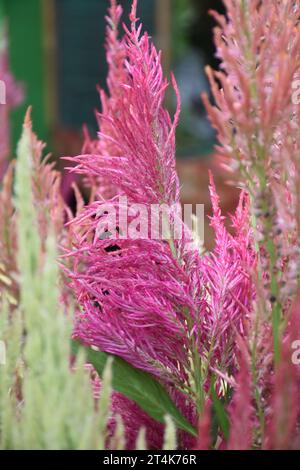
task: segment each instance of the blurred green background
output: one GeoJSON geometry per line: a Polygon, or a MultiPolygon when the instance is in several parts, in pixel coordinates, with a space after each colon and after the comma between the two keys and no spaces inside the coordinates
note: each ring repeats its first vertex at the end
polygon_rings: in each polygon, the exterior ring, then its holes
{"type": "Polygon", "coordinates": [[[34,110],[33,116],[35,123],[35,127],[42,139],[48,140],[50,136],[48,127],[47,126],[45,94],[44,59],[43,42],[42,2],[39,0],[0,0],[0,14],[3,18],[5,16],[8,22],[9,34],[9,57],[11,69],[16,78],[25,84],[25,100],[23,105],[12,111],[12,140],[14,149],[21,132],[21,125],[27,107],[31,104],[34,110]]]}
{"type": "MultiPolygon", "coordinates": [[[[104,44],[105,38],[105,23],[104,19],[110,0],[0,0],[0,22],[5,17],[8,24],[9,36],[9,58],[12,71],[16,79],[25,85],[25,100],[22,106],[11,113],[13,149],[18,139],[24,114],[28,105],[32,105],[34,125],[38,134],[48,145],[55,155],[79,152],[81,144],[81,130],[83,123],[87,123],[92,133],[96,133],[95,109],[100,107],[96,86],[105,87],[106,68],[104,44]]],[[[173,70],[178,81],[182,97],[182,117],[178,132],[177,147],[179,156],[205,156],[211,152],[214,144],[214,135],[207,121],[199,93],[208,88],[203,69],[207,63],[215,64],[211,30],[213,24],[208,15],[208,8],[215,7],[221,10],[221,0],[139,0],[139,16],[157,44],[163,51],[163,64],[167,75],[173,70]]],[[[121,0],[125,20],[130,8],[131,0],[121,0]]],[[[169,107],[172,112],[175,106],[174,98],[169,96],[169,107]]]]}

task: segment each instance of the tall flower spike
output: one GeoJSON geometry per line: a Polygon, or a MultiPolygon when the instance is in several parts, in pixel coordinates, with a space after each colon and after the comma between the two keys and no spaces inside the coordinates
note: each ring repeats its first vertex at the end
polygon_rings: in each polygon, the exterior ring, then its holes
{"type": "MultiPolygon", "coordinates": [[[[42,154],[45,145],[37,139],[36,135],[32,132],[31,113],[31,108],[29,108],[26,115],[24,123],[24,129],[28,130],[28,134],[30,141],[30,161],[32,181],[33,199],[33,205],[32,210],[36,212],[36,218],[41,241],[42,257],[46,247],[46,241],[49,234],[49,227],[54,227],[57,244],[69,244],[68,241],[69,234],[64,227],[65,222],[70,214],[65,206],[63,198],[60,192],[61,180],[59,172],[54,169],[54,163],[49,162],[50,155],[43,158],[42,154]]],[[[16,255],[18,247],[18,240],[16,226],[17,218],[13,196],[13,189],[14,177],[13,179],[14,162],[12,162],[4,176],[3,187],[0,194],[0,286],[4,285],[10,296],[13,303],[16,304],[19,296],[19,285],[18,281],[16,255]]],[[[67,291],[65,285],[62,290],[64,295],[67,291]]]]}
{"type": "MultiPolygon", "coordinates": [[[[239,170],[244,183],[251,195],[254,215],[256,219],[255,233],[257,242],[261,248],[261,264],[267,275],[265,279],[265,308],[272,312],[274,320],[287,310],[297,290],[297,280],[299,276],[300,256],[299,205],[300,197],[299,122],[300,114],[298,100],[298,92],[300,71],[300,43],[299,26],[300,4],[294,0],[280,1],[266,0],[262,2],[258,0],[246,2],[237,2],[233,0],[225,0],[227,16],[214,15],[219,25],[215,30],[215,40],[218,56],[221,61],[221,71],[215,73],[208,68],[208,74],[215,99],[216,105],[212,106],[205,95],[204,99],[212,123],[217,130],[220,144],[218,151],[223,157],[227,165],[239,170]]],[[[274,331],[275,346],[278,351],[278,340],[274,331]]]]}
{"type": "Polygon", "coordinates": [[[202,258],[200,271],[199,275],[205,288],[206,302],[201,319],[201,330],[200,349],[204,346],[210,358],[210,367],[216,367],[223,372],[232,371],[236,366],[236,330],[241,336],[245,335],[253,298],[253,285],[250,273],[255,268],[256,258],[252,245],[251,231],[249,225],[249,201],[247,196],[242,192],[236,213],[232,218],[234,234],[229,234],[225,226],[219,205],[219,201],[212,175],[210,175],[210,188],[213,210],[213,215],[211,219],[211,223],[216,235],[215,247],[213,251],[202,258]]]}
{"type": "MultiPolygon", "coordinates": [[[[75,222],[82,230],[82,236],[76,243],[76,273],[72,275],[73,283],[85,312],[77,324],[77,334],[86,342],[94,341],[102,349],[120,355],[135,365],[167,378],[173,374],[182,376],[177,364],[179,356],[183,365],[186,361],[184,349],[185,328],[182,310],[186,303],[195,309],[184,285],[189,282],[186,275],[173,256],[169,245],[156,240],[118,240],[114,251],[110,250],[111,241],[95,239],[95,234],[99,219],[97,215],[106,202],[98,202],[89,207],[75,222]],[[163,339],[166,331],[170,332],[168,345],[163,339]],[[78,272],[78,267],[83,263],[86,267],[84,272],[78,272]],[[141,327],[146,334],[140,335],[141,327]],[[183,341],[178,342],[179,335],[183,341]]],[[[179,186],[175,166],[175,130],[178,118],[179,108],[173,125],[167,112],[162,106],[167,83],[163,78],[159,55],[151,44],[147,34],[141,34],[141,25],[137,25],[135,2],[131,14],[131,31],[126,29],[124,38],[121,42],[116,39],[116,30],[120,15],[120,8],[113,1],[110,10],[107,51],[111,77],[121,81],[111,85],[111,96],[106,100],[105,112],[101,115],[98,150],[106,144],[106,154],[83,155],[74,159],[78,164],[76,172],[107,179],[128,197],[129,202],[159,203],[164,202],[172,204],[179,201],[179,186]],[[118,155],[109,155],[111,144],[118,150],[118,155]],[[109,123],[108,136],[101,130],[109,123]],[[116,66],[116,49],[120,52],[116,66]]],[[[116,204],[114,199],[109,203],[116,204]]]]}
{"type": "Polygon", "coordinates": [[[66,208],[60,191],[61,183],[61,177],[59,172],[55,170],[55,163],[49,161],[51,156],[47,154],[43,159],[43,152],[45,145],[41,140],[40,142],[32,130],[31,113],[31,108],[29,108],[26,115],[24,126],[29,130],[30,134],[31,142],[33,178],[32,179],[35,208],[38,214],[39,230],[42,242],[45,243],[47,236],[49,227],[49,222],[47,212],[50,212],[51,221],[55,229],[57,238],[60,238],[63,233],[63,229],[66,217],[66,208]]]}
{"type": "MultiPolygon", "coordinates": [[[[72,223],[76,234],[72,250],[66,255],[73,258],[74,266],[68,272],[81,309],[76,317],[74,336],[87,345],[96,345],[100,350],[120,356],[136,367],[152,373],[168,388],[176,404],[191,423],[197,425],[197,413],[202,411],[213,367],[223,371],[229,365],[234,372],[232,354],[236,329],[243,335],[243,320],[252,291],[251,281],[245,274],[248,266],[254,263],[247,223],[248,210],[247,199],[244,194],[233,223],[237,230],[236,237],[231,237],[222,227],[222,218],[217,222],[218,207],[215,203],[215,229],[219,242],[214,254],[208,255],[202,260],[198,248],[191,243],[192,237],[186,227],[178,240],[170,234],[162,240],[149,237],[149,226],[143,234],[142,227],[154,204],[165,204],[169,210],[171,226],[178,220],[178,213],[173,209],[179,204],[179,185],[175,165],[175,132],[179,116],[179,104],[173,123],[164,105],[164,97],[168,85],[163,77],[159,54],[150,42],[147,33],[142,34],[136,12],[137,2],[134,2],[131,14],[131,29],[125,28],[125,36],[118,44],[124,52],[123,67],[118,68],[117,80],[100,119],[99,145],[93,143],[93,152],[70,159],[78,164],[74,171],[90,177],[104,178],[116,188],[118,195],[105,202],[102,198],[85,208],[72,223]],[[119,222],[125,201],[140,211],[141,231],[137,238],[121,233],[119,222]],[[109,230],[104,229],[106,223],[111,228],[110,219],[112,208],[117,216],[111,230],[116,233],[112,241],[109,230]],[[223,251],[220,246],[225,238],[227,244],[223,251]]],[[[179,435],[180,447],[189,448],[195,446],[187,436],[179,435]]],[[[136,213],[126,212],[128,226],[136,221],[136,213]]],[[[110,15],[117,8],[113,1],[110,15]]],[[[217,197],[214,188],[212,195],[214,203],[217,197]]],[[[111,18],[108,25],[115,24],[111,18]]],[[[172,80],[177,94],[176,82],[172,80]]],[[[113,34],[110,27],[107,35],[113,34]]]]}
{"type": "MultiPolygon", "coordinates": [[[[105,219],[105,202],[99,201],[88,207],[73,223],[77,234],[74,244],[74,250],[70,254],[74,259],[74,267],[70,275],[82,312],[77,315],[74,335],[86,344],[93,344],[105,351],[119,355],[135,366],[152,373],[162,380],[167,386],[171,386],[174,400],[182,404],[184,412],[190,413],[183,400],[174,389],[174,385],[180,389],[187,386],[188,350],[188,339],[185,309],[189,310],[194,318],[201,301],[200,296],[196,299],[200,286],[193,287],[193,282],[174,254],[174,250],[167,241],[147,239],[119,239],[113,243],[108,239],[96,237],[100,211],[105,219]]],[[[131,30],[126,30],[122,41],[126,55],[123,65],[125,72],[124,82],[118,84],[120,90],[107,99],[110,104],[113,97],[116,101],[115,112],[110,114],[112,107],[106,106],[107,113],[101,115],[103,124],[109,123],[109,135],[103,134],[101,126],[99,135],[100,147],[106,143],[106,153],[80,156],[75,159],[78,163],[77,171],[88,176],[105,178],[127,197],[129,203],[142,202],[150,209],[150,204],[164,202],[170,205],[179,201],[179,186],[175,166],[175,130],[179,114],[179,107],[173,124],[162,104],[167,84],[163,79],[159,55],[151,44],[147,34],[142,35],[134,14],[131,30]],[[112,145],[118,150],[118,155],[109,155],[112,145]]],[[[197,265],[195,259],[190,258],[190,266],[196,279],[197,265]]],[[[108,203],[117,207],[117,199],[111,199],[108,203]]],[[[177,246],[178,252],[184,253],[184,246],[177,246]]]]}

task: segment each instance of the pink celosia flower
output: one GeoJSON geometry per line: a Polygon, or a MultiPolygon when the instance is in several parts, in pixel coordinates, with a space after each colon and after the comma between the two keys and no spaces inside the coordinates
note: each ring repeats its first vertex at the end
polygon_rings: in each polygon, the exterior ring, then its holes
{"type": "MultiPolygon", "coordinates": [[[[41,259],[44,255],[46,247],[46,241],[49,234],[49,223],[51,217],[51,225],[55,230],[58,245],[62,244],[69,245],[68,237],[70,236],[69,232],[64,228],[65,223],[71,216],[69,209],[65,206],[63,198],[60,192],[61,180],[61,176],[59,172],[54,169],[55,163],[49,163],[49,155],[43,158],[44,143],[39,140],[32,130],[32,126],[30,114],[32,109],[29,108],[25,117],[24,126],[30,133],[30,146],[28,154],[28,161],[31,166],[33,198],[33,205],[32,210],[36,211],[36,216],[41,243],[41,259]]],[[[16,218],[17,218],[13,196],[13,179],[14,161],[9,166],[4,176],[3,185],[0,194],[0,273],[9,278],[9,282],[4,285],[5,289],[11,294],[14,305],[17,305],[19,289],[19,282],[17,270],[17,260],[18,242],[16,218]]],[[[64,282],[62,285],[62,303],[67,306],[69,294],[68,285],[64,282]]],[[[2,288],[4,283],[3,280],[5,278],[0,276],[0,287],[2,288]]]]}
{"type": "MultiPolygon", "coordinates": [[[[243,336],[253,290],[249,272],[255,264],[248,221],[248,199],[243,193],[237,212],[232,220],[236,233],[232,236],[226,231],[218,205],[217,195],[212,180],[211,189],[214,208],[212,223],[217,235],[216,247],[213,253],[201,258],[199,249],[191,245],[192,237],[186,227],[179,239],[168,238],[164,240],[142,237],[137,239],[118,237],[113,241],[98,230],[99,222],[104,223],[109,217],[105,210],[108,204],[120,212],[118,195],[105,202],[102,198],[87,207],[72,223],[75,228],[74,249],[68,254],[74,258],[74,268],[68,272],[83,312],[77,315],[74,335],[87,345],[95,345],[100,349],[120,356],[135,366],[151,373],[164,383],[178,406],[192,423],[197,424],[196,402],[200,393],[191,381],[199,374],[202,360],[204,373],[200,387],[208,389],[209,376],[216,370],[223,373],[228,367],[232,374],[236,368],[234,339],[237,330],[243,336]],[[191,391],[189,399],[181,392],[191,391]]],[[[179,202],[179,187],[175,161],[175,131],[179,116],[179,104],[173,123],[164,106],[164,97],[168,85],[163,77],[159,54],[150,42],[147,34],[142,34],[136,15],[137,2],[134,0],[131,15],[131,30],[126,29],[123,41],[116,40],[116,30],[121,10],[112,1],[108,33],[108,60],[110,67],[110,96],[104,99],[103,113],[99,117],[99,142],[91,142],[85,147],[92,152],[70,159],[77,163],[76,172],[108,182],[116,188],[116,193],[126,197],[129,203],[145,204],[147,216],[151,210],[151,204],[167,204],[170,208],[171,222],[177,221],[176,208],[179,202]]],[[[187,436],[180,436],[181,447],[190,447],[194,445],[187,436]]],[[[174,91],[179,95],[173,78],[174,91]]],[[[129,215],[130,223],[135,215],[129,215]]]]}
{"type": "MultiPolygon", "coordinates": [[[[86,246],[85,263],[88,267],[81,281],[79,272],[75,279],[80,300],[91,315],[87,324],[85,317],[76,325],[82,335],[96,339],[94,335],[98,336],[102,349],[120,355],[135,365],[168,377],[170,372],[178,374],[177,358],[181,357],[183,363],[185,353],[182,343],[178,342],[178,336],[185,337],[185,330],[182,309],[186,303],[187,293],[182,285],[186,276],[172,255],[168,244],[150,240],[140,240],[136,241],[118,240],[118,248],[122,254],[121,258],[118,252],[107,253],[112,242],[105,240],[97,240],[91,245],[86,233],[79,242],[80,252],[86,246]],[[170,332],[169,345],[164,340],[165,330],[170,332]],[[147,335],[140,335],[141,327],[147,335]],[[115,286],[119,292],[114,293],[115,286]],[[101,321],[104,330],[99,326],[101,321]]],[[[109,135],[99,133],[99,148],[104,154],[83,155],[74,160],[79,163],[75,171],[108,179],[132,201],[148,203],[163,202],[172,204],[179,199],[179,188],[174,159],[176,118],[174,125],[162,105],[167,84],[163,79],[159,55],[149,41],[147,34],[141,35],[141,26],[137,28],[136,1],[131,12],[132,30],[127,32],[122,43],[117,42],[115,33],[121,10],[112,2],[108,33],[112,46],[108,46],[108,59],[110,70],[111,97],[105,100],[104,112],[99,123],[109,123],[109,135]],[[115,68],[114,52],[117,48],[120,61],[115,68]],[[111,155],[112,145],[115,155],[111,155]]],[[[100,201],[93,206],[84,215],[85,219],[95,216],[101,207],[100,201]]],[[[90,232],[95,230],[99,220],[88,222],[90,232]]],[[[82,218],[77,220],[83,226],[82,218]]]]}
{"type": "MultiPolygon", "coordinates": [[[[300,4],[292,0],[281,2],[273,0],[241,2],[226,0],[227,16],[214,15],[219,25],[215,31],[215,36],[218,56],[221,61],[221,72],[207,71],[215,99],[215,106],[210,105],[206,96],[204,98],[212,123],[217,130],[220,144],[218,151],[222,155],[227,166],[238,170],[250,196],[254,238],[258,252],[257,270],[253,270],[256,292],[248,339],[253,354],[252,377],[255,390],[257,413],[260,423],[257,427],[259,439],[265,439],[264,446],[270,448],[287,448],[292,446],[289,440],[296,431],[298,414],[297,395],[299,388],[296,378],[296,372],[291,362],[289,335],[284,335],[286,318],[299,287],[300,245],[299,203],[300,199],[299,120],[299,97],[300,55],[299,24],[300,4]],[[266,432],[264,437],[264,417],[266,417],[266,432]]],[[[298,320],[293,314],[290,319],[290,330],[299,331],[298,320]]]]}
{"type": "Polygon", "coordinates": [[[230,371],[235,364],[236,338],[236,331],[244,336],[254,295],[251,273],[255,266],[256,258],[252,245],[251,231],[249,225],[249,199],[245,193],[241,193],[240,202],[236,213],[232,218],[232,223],[235,233],[231,236],[224,226],[224,218],[221,214],[217,192],[211,175],[211,182],[210,189],[213,208],[213,215],[211,223],[216,235],[216,243],[213,252],[202,258],[199,276],[206,287],[205,293],[207,299],[206,306],[201,318],[201,326],[200,349],[204,344],[210,355],[211,365],[215,365],[223,371],[230,371]]]}
{"type": "Polygon", "coordinates": [[[256,218],[256,231],[257,241],[261,248],[261,261],[263,269],[269,275],[264,278],[266,287],[266,310],[274,309],[286,311],[297,290],[297,280],[299,276],[300,257],[299,204],[300,199],[299,120],[300,115],[298,97],[300,70],[300,43],[299,26],[300,4],[292,0],[278,2],[273,0],[241,2],[226,0],[227,18],[213,13],[219,24],[215,31],[215,39],[218,57],[221,61],[221,71],[213,72],[208,68],[208,75],[211,83],[216,105],[212,106],[205,95],[204,99],[212,122],[217,131],[220,144],[218,151],[223,157],[227,165],[239,170],[242,178],[252,198],[253,214],[256,218]]]}

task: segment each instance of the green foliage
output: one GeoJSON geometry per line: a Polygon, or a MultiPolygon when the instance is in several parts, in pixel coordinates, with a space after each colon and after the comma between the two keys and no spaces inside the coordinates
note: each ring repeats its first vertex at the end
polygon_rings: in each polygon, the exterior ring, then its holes
{"type": "MultiPolygon", "coordinates": [[[[177,427],[195,436],[198,434],[193,427],[181,414],[176,407],[168,394],[161,384],[149,374],[141,370],[135,368],[125,361],[117,356],[113,356],[114,360],[112,365],[113,373],[112,385],[113,389],[123,394],[138,404],[150,416],[159,422],[164,423],[167,414],[171,417],[177,427]]],[[[106,364],[111,357],[109,354],[88,348],[86,348],[88,360],[94,367],[101,378],[105,370],[106,364]]],[[[166,422],[170,423],[168,417],[166,422]]]]}

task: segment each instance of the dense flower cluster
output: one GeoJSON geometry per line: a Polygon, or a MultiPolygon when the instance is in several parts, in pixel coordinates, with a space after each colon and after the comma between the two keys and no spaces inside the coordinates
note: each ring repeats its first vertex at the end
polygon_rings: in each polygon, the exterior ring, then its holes
{"type": "MultiPolygon", "coordinates": [[[[184,414],[195,424],[197,411],[201,413],[212,375],[216,374],[221,388],[222,377],[230,376],[237,370],[236,351],[236,334],[245,335],[254,290],[251,277],[256,261],[249,224],[249,200],[247,194],[243,193],[236,213],[232,218],[233,236],[227,231],[219,207],[218,196],[211,176],[211,195],[213,203],[213,216],[211,222],[216,234],[216,246],[212,253],[201,256],[198,248],[191,249],[192,234],[185,228],[181,239],[154,240],[141,238],[136,240],[119,238],[113,241],[108,237],[101,237],[97,231],[99,220],[103,221],[108,201],[104,201],[101,195],[101,182],[105,180],[119,194],[125,195],[131,203],[143,203],[150,209],[151,204],[179,204],[179,187],[175,164],[175,131],[179,116],[179,104],[173,123],[164,107],[164,96],[168,85],[163,78],[160,57],[146,33],[142,34],[136,15],[137,2],[133,2],[130,31],[125,27],[124,39],[116,38],[121,9],[112,1],[108,29],[109,97],[101,91],[103,110],[98,119],[100,128],[98,141],[86,145],[92,152],[75,158],[77,173],[95,177],[100,184],[97,201],[83,210],[72,224],[76,227],[77,237],[71,255],[74,259],[74,269],[69,273],[82,311],[77,316],[74,336],[86,344],[95,346],[104,351],[120,356],[136,367],[152,373],[167,386],[184,414]],[[182,394],[188,392],[189,400],[182,394]]],[[[113,196],[108,202],[117,208],[118,196],[113,196]]],[[[178,97],[176,82],[172,79],[173,86],[178,97]]]]}

